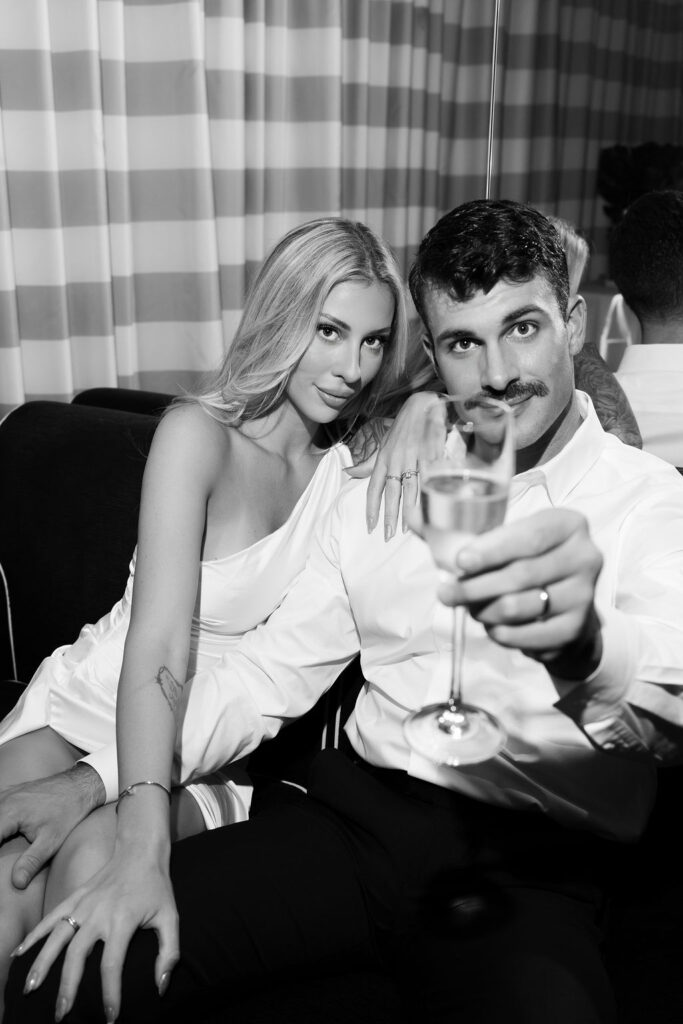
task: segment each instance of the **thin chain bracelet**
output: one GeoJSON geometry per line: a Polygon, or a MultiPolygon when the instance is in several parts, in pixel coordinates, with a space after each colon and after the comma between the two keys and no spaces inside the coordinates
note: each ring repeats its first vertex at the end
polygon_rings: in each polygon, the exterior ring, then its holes
{"type": "Polygon", "coordinates": [[[154,786],[162,789],[167,795],[170,803],[171,799],[171,793],[169,789],[159,782],[152,780],[143,780],[134,783],[125,788],[119,793],[116,805],[117,814],[119,804],[125,797],[133,795],[138,786],[154,786]]]}

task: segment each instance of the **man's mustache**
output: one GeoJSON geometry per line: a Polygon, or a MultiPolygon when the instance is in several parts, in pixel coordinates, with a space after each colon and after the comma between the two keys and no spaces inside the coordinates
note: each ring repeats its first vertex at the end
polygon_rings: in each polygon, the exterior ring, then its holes
{"type": "Polygon", "coordinates": [[[522,382],[514,381],[503,391],[497,391],[493,389],[484,389],[473,397],[465,401],[464,408],[470,410],[491,399],[506,402],[510,402],[514,400],[532,397],[546,397],[549,393],[549,389],[545,383],[539,380],[522,382]]]}

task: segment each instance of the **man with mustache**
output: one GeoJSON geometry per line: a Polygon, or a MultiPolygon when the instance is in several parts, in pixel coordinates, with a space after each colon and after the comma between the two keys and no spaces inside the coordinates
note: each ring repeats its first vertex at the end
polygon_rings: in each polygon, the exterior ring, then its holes
{"type": "Polygon", "coordinates": [[[127,828],[128,797],[121,802],[118,843],[140,864],[140,901],[148,928],[132,936],[121,995],[120,970],[133,926],[111,914],[118,896],[107,868],[49,915],[37,935],[53,932],[37,958],[25,942],[9,980],[6,1024],[65,1017],[71,1022],[105,1018],[147,1022],[198,1019],[200,1002],[223,1007],[247,988],[376,963],[394,972],[412,1020],[431,1021],[585,1024],[614,1021],[614,1003],[599,951],[605,887],[623,845],[641,834],[654,800],[656,766],[680,749],[683,654],[683,483],[673,468],[603,432],[588,397],[574,390],[572,358],[581,346],[585,302],[569,295],[566,261],[554,228],[540,212],[513,202],[481,200],[451,210],[424,238],[409,278],[413,297],[425,327],[425,343],[446,390],[504,399],[515,410],[517,463],[506,524],[470,541],[457,555],[462,577],[446,597],[471,611],[465,657],[468,699],[500,717],[509,737],[502,752],[489,761],[456,769],[438,767],[410,751],[401,727],[410,710],[444,697],[450,653],[449,617],[437,602],[435,573],[428,549],[411,531],[385,541],[363,527],[365,482],[351,480],[320,529],[310,563],[271,620],[184,693],[181,754],[210,771],[228,759],[243,755],[313,703],[359,650],[366,682],[346,726],[349,754],[325,750],[313,761],[307,794],[264,804],[249,822],[173,845],[171,873],[181,925],[179,942],[172,908],[145,904],[145,877],[167,869],[167,803],[150,795],[145,838],[127,828]],[[205,706],[224,708],[211,737],[192,727],[205,706]]]}

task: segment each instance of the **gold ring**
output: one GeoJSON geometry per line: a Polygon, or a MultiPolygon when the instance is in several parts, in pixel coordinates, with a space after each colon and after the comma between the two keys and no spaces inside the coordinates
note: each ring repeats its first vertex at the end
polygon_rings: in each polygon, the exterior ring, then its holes
{"type": "Polygon", "coordinates": [[[80,925],[71,915],[66,915],[60,919],[64,921],[74,930],[74,934],[80,929],[80,925]]]}

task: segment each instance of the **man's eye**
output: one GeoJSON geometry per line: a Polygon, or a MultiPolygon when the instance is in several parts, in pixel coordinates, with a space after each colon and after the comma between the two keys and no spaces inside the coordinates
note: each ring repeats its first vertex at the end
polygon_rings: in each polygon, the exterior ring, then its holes
{"type": "Polygon", "coordinates": [[[536,324],[524,321],[518,323],[513,326],[511,333],[521,338],[528,338],[534,335],[537,329],[536,324]]]}
{"type": "Polygon", "coordinates": [[[450,350],[457,353],[460,352],[467,352],[476,346],[475,340],[470,338],[462,338],[453,341],[450,347],[450,350]]]}

